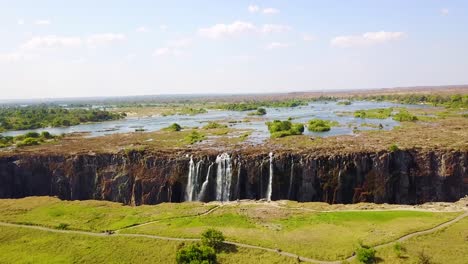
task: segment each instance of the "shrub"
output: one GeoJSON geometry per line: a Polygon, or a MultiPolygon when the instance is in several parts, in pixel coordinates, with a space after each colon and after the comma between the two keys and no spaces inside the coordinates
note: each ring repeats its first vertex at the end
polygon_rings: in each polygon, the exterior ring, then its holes
{"type": "Polygon", "coordinates": [[[398,145],[394,144],[392,144],[391,146],[390,144],[389,150],[390,152],[394,152],[399,150],[399,149],[398,145]]]}
{"type": "Polygon", "coordinates": [[[43,131],[42,133],[41,131],[40,137],[46,139],[51,139],[55,137],[52,135],[47,131],[43,131]]]}
{"type": "Polygon", "coordinates": [[[208,124],[203,127],[203,129],[212,129],[227,128],[227,125],[220,124],[216,122],[209,122],[208,124]]]}
{"type": "Polygon", "coordinates": [[[25,138],[25,139],[21,141],[16,143],[17,147],[29,146],[38,145],[39,145],[39,141],[35,138],[25,138]]]}
{"type": "Polygon", "coordinates": [[[354,116],[360,118],[366,118],[381,119],[385,119],[390,117],[393,111],[393,109],[391,108],[378,108],[378,109],[358,110],[354,112],[354,116]]]}
{"type": "Polygon", "coordinates": [[[394,115],[393,119],[400,122],[404,121],[413,122],[418,120],[418,118],[414,115],[413,115],[406,110],[402,110],[400,111],[394,115]]]}
{"type": "Polygon", "coordinates": [[[181,131],[182,127],[178,124],[176,123],[174,123],[172,124],[164,129],[164,130],[169,131],[178,132],[176,131],[181,131]]]}
{"type": "Polygon", "coordinates": [[[70,224],[63,223],[61,223],[57,225],[56,229],[64,230],[68,229],[69,225],[70,224]]]}
{"type": "Polygon", "coordinates": [[[182,248],[177,252],[176,257],[176,262],[179,264],[216,264],[216,255],[215,250],[211,247],[197,244],[193,244],[182,248]]]}
{"type": "Polygon", "coordinates": [[[272,138],[277,138],[294,135],[300,135],[304,132],[304,128],[303,124],[298,123],[294,123],[294,124],[289,121],[285,121],[275,120],[272,122],[267,122],[268,129],[272,138]]]}
{"type": "Polygon", "coordinates": [[[331,130],[331,126],[335,125],[337,123],[332,121],[317,119],[313,119],[308,122],[308,130],[314,132],[325,132],[331,130]]]}
{"type": "Polygon", "coordinates": [[[398,258],[402,257],[403,253],[406,252],[406,248],[402,245],[400,245],[402,244],[398,242],[394,244],[393,249],[398,258]]]}
{"type": "Polygon", "coordinates": [[[218,251],[222,248],[223,243],[225,239],[224,236],[221,231],[219,231],[215,229],[208,229],[202,233],[202,237],[201,240],[203,245],[211,247],[218,251]]]}
{"type": "Polygon", "coordinates": [[[267,112],[266,111],[264,108],[257,108],[257,110],[253,112],[248,113],[248,115],[255,115],[259,116],[266,115],[267,112]]]}
{"type": "Polygon", "coordinates": [[[190,134],[184,137],[184,140],[190,144],[192,144],[203,141],[203,140],[205,137],[205,135],[200,133],[196,131],[192,131],[190,134]]]}
{"type": "Polygon", "coordinates": [[[375,256],[376,250],[373,248],[367,246],[361,245],[357,250],[357,259],[362,263],[367,263],[365,264],[372,263],[375,261],[375,256]]]}
{"type": "Polygon", "coordinates": [[[431,257],[427,255],[424,251],[423,249],[422,251],[418,252],[418,263],[421,264],[430,264],[431,262],[431,257]]]}
{"type": "Polygon", "coordinates": [[[27,138],[39,138],[40,136],[40,134],[36,132],[29,132],[24,135],[26,139],[27,138]]]}

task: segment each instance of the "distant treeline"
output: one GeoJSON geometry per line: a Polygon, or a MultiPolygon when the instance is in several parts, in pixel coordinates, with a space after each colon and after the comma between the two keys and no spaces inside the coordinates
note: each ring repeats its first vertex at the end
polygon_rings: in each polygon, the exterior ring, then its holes
{"type": "Polygon", "coordinates": [[[210,108],[218,109],[236,111],[247,111],[256,110],[261,107],[269,107],[273,108],[280,107],[294,107],[307,105],[309,101],[307,100],[287,100],[283,101],[253,101],[238,103],[226,103],[216,104],[210,108]]]}
{"type": "Polygon", "coordinates": [[[24,107],[0,108],[0,131],[11,130],[19,130],[34,129],[48,127],[66,127],[88,122],[97,122],[120,119],[125,117],[125,113],[113,113],[105,110],[93,109],[68,109],[60,107],[40,106],[28,106],[24,107]]]}

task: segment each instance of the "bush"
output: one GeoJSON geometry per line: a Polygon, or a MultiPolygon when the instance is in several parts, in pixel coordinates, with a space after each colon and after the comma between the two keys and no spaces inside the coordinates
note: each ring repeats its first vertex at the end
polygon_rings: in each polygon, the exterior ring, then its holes
{"type": "Polygon", "coordinates": [[[313,119],[308,122],[308,130],[314,132],[325,132],[331,130],[331,126],[335,125],[337,123],[329,120],[313,119]]]}
{"type": "Polygon", "coordinates": [[[294,135],[300,135],[304,132],[304,128],[303,124],[298,123],[294,123],[294,124],[289,121],[285,121],[275,120],[272,122],[267,122],[268,129],[272,138],[277,138],[294,135]]]}
{"type": "Polygon", "coordinates": [[[429,264],[431,263],[431,259],[430,256],[427,255],[424,251],[423,249],[422,251],[418,252],[418,263],[421,264],[429,264]]]}
{"type": "Polygon", "coordinates": [[[393,247],[394,251],[398,258],[401,258],[403,254],[404,253],[406,252],[406,248],[402,245],[400,245],[402,244],[398,242],[396,243],[395,243],[393,247]]]}
{"type": "Polygon", "coordinates": [[[223,243],[225,239],[224,236],[221,231],[220,231],[213,229],[209,229],[202,233],[202,237],[201,240],[203,245],[211,247],[218,251],[222,248],[223,243]]]}
{"type": "Polygon", "coordinates": [[[267,112],[266,111],[264,108],[256,108],[258,109],[254,112],[251,112],[247,115],[255,115],[259,116],[266,115],[267,112]]]}
{"type": "Polygon", "coordinates": [[[209,122],[208,124],[203,127],[203,129],[212,129],[227,128],[227,125],[220,124],[216,122],[209,122]]]}
{"type": "Polygon", "coordinates": [[[396,144],[392,144],[389,148],[390,153],[391,152],[394,152],[399,150],[399,148],[396,144]]]}
{"type": "Polygon", "coordinates": [[[184,140],[190,144],[192,144],[203,141],[203,140],[205,137],[205,135],[200,133],[196,131],[192,131],[190,134],[184,137],[184,140]]]}
{"type": "Polygon", "coordinates": [[[40,136],[40,134],[36,132],[29,132],[24,135],[26,139],[27,138],[39,138],[40,136]]]}
{"type": "Polygon", "coordinates": [[[178,132],[176,131],[181,131],[182,127],[178,124],[176,123],[174,123],[172,124],[164,129],[164,130],[169,131],[178,132]]]}
{"type": "Polygon", "coordinates": [[[25,139],[21,141],[16,143],[16,146],[19,147],[28,146],[39,145],[39,141],[37,139],[33,138],[25,138],[25,139]]]}
{"type": "Polygon", "coordinates": [[[413,115],[406,110],[401,110],[401,111],[394,115],[393,119],[400,122],[404,121],[411,122],[417,121],[419,119],[414,115],[413,115]]]}
{"type": "Polygon", "coordinates": [[[378,108],[378,109],[358,110],[354,112],[354,116],[360,118],[366,118],[381,119],[385,119],[390,117],[393,111],[393,108],[378,108]]]}
{"type": "Polygon", "coordinates": [[[357,259],[362,263],[367,263],[365,264],[372,263],[376,260],[375,259],[376,249],[366,246],[362,245],[357,249],[357,259]]]}
{"type": "Polygon", "coordinates": [[[197,244],[193,244],[182,248],[177,252],[176,257],[176,262],[179,264],[216,264],[216,255],[215,250],[211,247],[197,244]]]}
{"type": "Polygon", "coordinates": [[[55,137],[52,135],[47,131],[43,131],[42,133],[41,131],[40,137],[46,139],[51,139],[55,137]]]}
{"type": "Polygon", "coordinates": [[[69,225],[70,224],[63,223],[61,223],[55,228],[60,230],[64,230],[68,229],[69,225]]]}

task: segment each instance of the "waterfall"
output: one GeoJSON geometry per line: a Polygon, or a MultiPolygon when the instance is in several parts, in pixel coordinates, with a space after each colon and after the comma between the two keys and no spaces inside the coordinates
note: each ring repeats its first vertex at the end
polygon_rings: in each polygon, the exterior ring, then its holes
{"type": "Polygon", "coordinates": [[[291,166],[290,179],[288,193],[288,200],[291,200],[292,185],[294,178],[294,160],[291,161],[291,166]]]}
{"type": "Polygon", "coordinates": [[[188,180],[187,182],[185,200],[188,201],[192,201],[193,183],[193,176],[195,173],[195,165],[193,160],[193,156],[190,156],[189,169],[188,180]]]}
{"type": "Polygon", "coordinates": [[[207,174],[205,180],[202,185],[200,193],[198,196],[198,200],[200,201],[205,198],[206,194],[205,194],[208,187],[210,175],[212,166],[213,166],[213,163],[211,163],[208,168],[207,174]]]}
{"type": "Polygon", "coordinates": [[[270,159],[269,172],[269,178],[267,190],[267,198],[266,196],[267,201],[271,201],[272,191],[273,172],[273,154],[271,151],[269,154],[270,159]]]}
{"type": "Polygon", "coordinates": [[[229,201],[230,197],[230,191],[232,176],[232,172],[231,157],[226,153],[217,156],[216,161],[217,166],[216,187],[216,201],[229,201]]]}
{"type": "Polygon", "coordinates": [[[190,157],[188,180],[186,190],[186,201],[192,201],[196,199],[198,186],[200,168],[202,161],[202,160],[198,161],[196,165],[195,164],[193,160],[193,156],[190,157]]]}
{"type": "Polygon", "coordinates": [[[241,167],[241,162],[238,162],[237,168],[238,168],[237,176],[236,189],[235,194],[238,200],[240,199],[240,183],[241,167]]]}

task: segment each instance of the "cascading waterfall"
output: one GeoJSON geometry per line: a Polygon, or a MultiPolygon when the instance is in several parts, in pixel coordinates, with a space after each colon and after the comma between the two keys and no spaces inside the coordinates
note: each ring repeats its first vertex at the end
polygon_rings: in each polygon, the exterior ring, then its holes
{"type": "Polygon", "coordinates": [[[230,190],[232,178],[232,172],[231,157],[226,153],[217,156],[216,161],[217,166],[216,187],[216,201],[229,201],[230,197],[230,190]]]}
{"type": "Polygon", "coordinates": [[[197,198],[197,193],[199,177],[200,167],[202,163],[202,160],[198,161],[195,166],[195,164],[193,160],[193,156],[190,157],[188,180],[186,190],[186,201],[192,201],[197,198]]]}
{"type": "Polygon", "coordinates": [[[192,194],[193,190],[193,176],[195,173],[195,165],[193,160],[193,156],[190,156],[189,169],[188,180],[187,182],[185,200],[187,201],[191,201],[192,194]]]}
{"type": "Polygon", "coordinates": [[[267,190],[267,195],[266,197],[267,201],[271,201],[272,191],[273,172],[273,154],[271,151],[269,154],[270,159],[269,172],[269,178],[267,190]]]}
{"type": "Polygon", "coordinates": [[[200,193],[198,196],[198,200],[200,201],[205,198],[206,194],[206,191],[208,187],[210,175],[212,166],[213,166],[213,163],[211,163],[208,168],[207,173],[205,180],[202,185],[200,193]]]}
{"type": "Polygon", "coordinates": [[[291,160],[291,168],[290,177],[288,193],[288,200],[292,199],[291,198],[292,190],[292,185],[294,178],[294,160],[291,160]]]}

